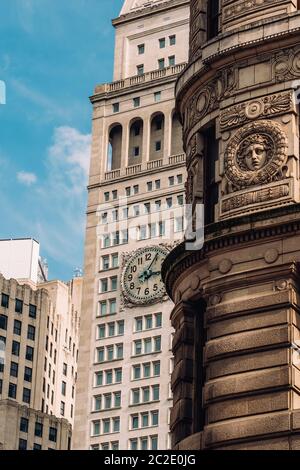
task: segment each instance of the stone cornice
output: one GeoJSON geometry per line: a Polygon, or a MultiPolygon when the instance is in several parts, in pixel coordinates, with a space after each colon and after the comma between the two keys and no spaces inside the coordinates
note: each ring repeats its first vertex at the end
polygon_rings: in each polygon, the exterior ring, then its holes
{"type": "MultiPolygon", "coordinates": [[[[188,64],[178,77],[175,89],[178,111],[180,108],[180,104],[186,94],[195,83],[200,80],[207,81],[218,71],[223,68],[229,67],[239,61],[244,60],[257,55],[299,45],[300,39],[300,27],[288,28],[283,31],[279,29],[276,33],[266,35],[262,34],[261,37],[251,40],[242,42],[239,37],[244,32],[247,36],[247,27],[237,31],[232,31],[221,34],[213,40],[205,43],[198,58],[188,64]],[[230,47],[221,48],[223,39],[227,44],[230,36],[238,38],[237,43],[230,47]]],[[[274,23],[274,28],[276,31],[276,24],[284,20],[281,18],[275,21],[270,19],[262,21],[257,28],[274,23]]],[[[300,12],[297,12],[284,19],[288,20],[292,18],[300,20],[300,12]]],[[[256,31],[253,26],[251,32],[256,31]]]]}
{"type": "Polygon", "coordinates": [[[184,242],[177,246],[167,257],[162,266],[162,276],[165,283],[168,295],[172,298],[172,288],[175,281],[181,274],[194,265],[204,260],[209,253],[229,247],[239,246],[260,240],[278,237],[288,234],[300,232],[300,202],[291,206],[278,208],[225,221],[210,225],[205,228],[206,241],[202,249],[195,251],[186,251],[184,242]],[[256,227],[255,224],[262,221],[265,225],[256,227]],[[288,220],[283,219],[288,216],[288,220]],[[266,221],[269,221],[267,226],[266,221]]]}
{"type": "Polygon", "coordinates": [[[155,5],[155,4],[140,8],[118,17],[112,20],[113,27],[115,27],[126,22],[130,21],[147,16],[162,12],[162,11],[171,9],[178,6],[188,4],[190,3],[190,0],[169,0],[162,3],[155,5]]]}

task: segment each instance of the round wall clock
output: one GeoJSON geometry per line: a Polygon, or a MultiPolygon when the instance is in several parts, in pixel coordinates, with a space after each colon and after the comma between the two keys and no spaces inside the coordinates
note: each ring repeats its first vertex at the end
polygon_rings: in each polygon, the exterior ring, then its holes
{"type": "Polygon", "coordinates": [[[133,304],[139,305],[153,303],[159,300],[166,294],[165,287],[161,278],[161,266],[168,253],[167,250],[159,246],[141,248],[134,252],[125,265],[122,275],[122,287],[125,298],[133,304]]]}

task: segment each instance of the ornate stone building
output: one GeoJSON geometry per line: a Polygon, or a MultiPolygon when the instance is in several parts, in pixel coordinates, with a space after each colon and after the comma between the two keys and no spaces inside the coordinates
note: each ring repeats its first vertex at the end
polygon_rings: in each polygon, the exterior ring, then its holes
{"type": "Polygon", "coordinates": [[[299,120],[298,91],[300,80],[300,13],[296,0],[191,0],[190,60],[177,82],[177,105],[184,127],[184,148],[187,154],[187,203],[205,205],[205,243],[201,250],[186,250],[186,242],[176,247],[163,264],[163,274],[168,292],[175,303],[171,318],[176,331],[173,344],[175,360],[172,381],[174,404],[171,415],[172,446],[179,449],[300,449],[300,411],[299,300],[300,260],[299,120]]]}

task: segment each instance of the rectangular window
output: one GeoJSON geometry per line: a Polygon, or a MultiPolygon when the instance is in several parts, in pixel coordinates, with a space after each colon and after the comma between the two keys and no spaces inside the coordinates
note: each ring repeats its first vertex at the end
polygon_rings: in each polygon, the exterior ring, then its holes
{"type": "Polygon", "coordinates": [[[35,436],[40,437],[44,436],[43,435],[43,424],[38,422],[36,422],[35,425],[35,436]]]}
{"type": "Polygon", "coordinates": [[[32,369],[28,367],[25,367],[24,372],[24,381],[31,383],[32,381],[32,369]]]}
{"type": "Polygon", "coordinates": [[[142,341],[140,340],[136,340],[138,341],[134,341],[134,353],[135,355],[139,355],[142,354],[142,341]]]}
{"type": "Polygon", "coordinates": [[[117,408],[121,407],[121,392],[118,392],[114,393],[114,407],[117,408]]]}
{"type": "Polygon", "coordinates": [[[151,450],[158,450],[158,437],[156,436],[152,436],[150,437],[151,441],[151,450]]]}
{"type": "Polygon", "coordinates": [[[112,346],[108,346],[107,349],[107,359],[108,361],[112,361],[114,358],[114,347],[112,346]]]}
{"type": "Polygon", "coordinates": [[[139,146],[135,146],[133,149],[133,155],[134,157],[138,157],[140,154],[140,148],[139,146]]]}
{"type": "Polygon", "coordinates": [[[161,92],[159,91],[160,92],[155,92],[154,95],[154,101],[156,102],[160,102],[161,100],[161,92]]]}
{"type": "Polygon", "coordinates": [[[166,59],[162,58],[158,60],[158,68],[159,70],[163,70],[165,67],[165,60],[166,59]]]}
{"type": "Polygon", "coordinates": [[[154,385],[152,388],[152,400],[154,401],[158,401],[160,398],[160,389],[159,385],[154,385]]]}
{"type": "Polygon", "coordinates": [[[173,202],[173,201],[172,197],[168,197],[170,198],[166,198],[166,202],[167,206],[168,209],[172,208],[173,202]]]}
{"type": "Polygon", "coordinates": [[[137,46],[138,48],[138,54],[141,55],[145,53],[145,44],[141,44],[137,46]]]}
{"type": "Polygon", "coordinates": [[[133,379],[136,380],[141,378],[141,367],[140,365],[136,365],[134,366],[133,367],[133,379]]]}
{"type": "Polygon", "coordinates": [[[12,344],[12,355],[19,356],[20,350],[20,343],[16,341],[13,341],[12,344]]]}
{"type": "Polygon", "coordinates": [[[145,203],[144,206],[144,210],[145,214],[150,214],[150,212],[151,208],[150,203],[145,203]]]}
{"type": "Polygon", "coordinates": [[[165,236],[165,222],[163,221],[164,222],[159,222],[159,236],[165,236]]]}
{"type": "Polygon", "coordinates": [[[149,315],[145,316],[145,328],[148,329],[152,329],[153,325],[152,319],[152,315],[149,315]]]}
{"type": "Polygon", "coordinates": [[[97,362],[104,362],[104,349],[103,347],[101,348],[97,348],[97,362]]]}
{"type": "Polygon", "coordinates": [[[138,443],[137,439],[131,439],[130,442],[130,449],[133,450],[138,450],[138,443]]]}
{"type": "Polygon", "coordinates": [[[101,282],[101,293],[105,293],[108,292],[108,279],[102,279],[101,282]]]}
{"type": "Polygon", "coordinates": [[[126,187],[125,189],[125,193],[127,197],[130,197],[131,195],[131,187],[126,187]]]}
{"type": "Polygon", "coordinates": [[[102,386],[103,384],[103,372],[101,371],[102,372],[97,372],[95,375],[95,385],[98,386],[102,386]]]}
{"type": "Polygon", "coordinates": [[[104,316],[107,315],[107,302],[105,301],[101,301],[103,302],[99,302],[99,310],[100,316],[104,316]]]}
{"type": "Polygon", "coordinates": [[[33,446],[33,450],[42,450],[42,446],[40,444],[34,443],[33,446]]]}
{"type": "Polygon", "coordinates": [[[110,371],[106,371],[106,385],[109,385],[113,383],[113,374],[111,369],[110,371]]]}
{"type": "Polygon", "coordinates": [[[101,409],[101,396],[98,396],[94,397],[94,411],[100,411],[101,409]]]}
{"type": "Polygon", "coordinates": [[[152,343],[151,338],[146,338],[144,341],[144,353],[147,354],[151,353],[152,351],[152,343]]]}
{"type": "Polygon", "coordinates": [[[156,141],[155,144],[155,149],[156,151],[160,151],[161,149],[161,141],[156,141]]]}
{"type": "Polygon", "coordinates": [[[9,306],[9,296],[5,294],[2,293],[1,300],[1,307],[6,308],[10,307],[9,306]]]}
{"type": "Polygon", "coordinates": [[[61,401],[60,408],[60,412],[61,416],[64,416],[65,414],[65,402],[61,401]]]}
{"type": "Polygon", "coordinates": [[[109,192],[105,192],[104,195],[104,201],[107,202],[109,201],[109,197],[110,193],[109,192]]]}
{"type": "Polygon", "coordinates": [[[133,187],[133,191],[135,195],[139,193],[139,185],[134,185],[133,187]]]}
{"type": "Polygon", "coordinates": [[[124,335],[124,320],[123,320],[121,322],[120,320],[117,324],[118,328],[118,335],[124,335]]]}
{"type": "Polygon", "coordinates": [[[155,188],[156,190],[160,189],[161,185],[161,180],[156,180],[155,183],[155,188]]]}
{"type": "Polygon", "coordinates": [[[114,451],[119,450],[119,443],[117,440],[116,442],[112,442],[111,445],[111,450],[114,451]]]}
{"type": "Polygon", "coordinates": [[[139,422],[138,415],[134,415],[133,414],[132,419],[131,425],[132,429],[138,429],[139,425],[139,422]]]}
{"type": "Polygon", "coordinates": [[[143,395],[143,402],[145,403],[150,401],[150,389],[149,387],[145,387],[142,389],[143,395]]]}
{"type": "Polygon", "coordinates": [[[61,392],[63,396],[66,396],[66,382],[62,381],[62,383],[61,392]]]}
{"type": "Polygon", "coordinates": [[[140,97],[137,97],[133,98],[133,106],[136,108],[140,106],[140,97]]]}
{"type": "Polygon", "coordinates": [[[103,238],[103,248],[109,248],[110,246],[110,235],[104,235],[103,238]]]}
{"type": "Polygon", "coordinates": [[[110,432],[110,419],[104,419],[103,422],[103,434],[111,433],[110,432]]]}
{"type": "MultiPolygon", "coordinates": [[[[28,339],[34,341],[35,339],[35,327],[31,325],[28,325],[27,338],[28,339]]],[[[52,348],[53,346],[51,342],[50,356],[52,356],[51,351],[52,353],[52,348]]]]}
{"type": "Polygon", "coordinates": [[[140,402],[140,389],[134,389],[136,390],[132,390],[132,404],[139,404],[140,402]]]}
{"type": "Polygon", "coordinates": [[[20,431],[25,433],[29,432],[28,431],[29,420],[27,418],[21,417],[20,422],[20,431]]]}
{"type": "Polygon", "coordinates": [[[116,291],[118,287],[118,280],[117,276],[115,276],[110,278],[110,290],[112,291],[116,291]]]}
{"type": "Polygon", "coordinates": [[[5,330],[7,330],[7,323],[8,317],[6,315],[2,315],[1,313],[0,318],[0,329],[5,330]]]}
{"type": "Polygon", "coordinates": [[[161,350],[161,337],[159,336],[155,338],[154,339],[154,351],[157,352],[161,350]]]}
{"type": "Polygon", "coordinates": [[[169,42],[170,46],[176,45],[176,35],[173,35],[169,36],[169,42]]]}
{"type": "Polygon", "coordinates": [[[184,221],[183,217],[177,217],[175,220],[175,225],[174,230],[175,232],[179,232],[183,231],[184,225],[184,221]]]}
{"type": "Polygon", "coordinates": [[[160,49],[165,48],[166,46],[166,39],[164,38],[160,38],[159,41],[159,45],[160,49]]]}
{"type": "Polygon", "coordinates": [[[106,338],[105,337],[105,325],[98,325],[98,339],[106,338]]]}
{"type": "Polygon", "coordinates": [[[106,409],[110,409],[112,404],[111,397],[112,399],[111,394],[108,394],[104,395],[104,408],[106,409]]]}
{"type": "Polygon", "coordinates": [[[141,415],[142,421],[142,427],[148,427],[149,425],[149,414],[147,413],[145,413],[141,415]]]}
{"type": "Polygon", "coordinates": [[[16,399],[17,387],[17,385],[12,383],[9,383],[9,389],[8,394],[9,398],[16,399]]]}
{"type": "Polygon", "coordinates": [[[112,299],[109,301],[110,309],[110,314],[115,314],[116,312],[116,299],[112,299]]]}
{"type": "Polygon", "coordinates": [[[30,304],[29,307],[29,317],[35,319],[36,317],[37,307],[34,305],[30,304]]]}
{"type": "Polygon", "coordinates": [[[118,195],[117,190],[113,190],[112,192],[112,196],[113,200],[116,200],[117,198],[117,193],[118,195]]]}
{"type": "Polygon", "coordinates": [[[147,182],[147,191],[152,191],[153,187],[153,183],[151,182],[147,182]]]}
{"type": "Polygon", "coordinates": [[[104,270],[108,270],[109,268],[109,256],[103,256],[102,259],[102,269],[104,270]]]}
{"type": "Polygon", "coordinates": [[[161,207],[161,201],[159,200],[157,201],[155,201],[155,209],[156,211],[160,211],[161,207]]]}
{"type": "Polygon", "coordinates": [[[22,314],[23,310],[23,301],[18,299],[16,299],[15,304],[15,312],[21,314],[22,314]]]}
{"type": "Polygon", "coordinates": [[[157,313],[156,315],[155,313],[155,326],[156,328],[160,328],[162,325],[162,315],[161,313],[157,313]]]}
{"type": "Polygon", "coordinates": [[[30,402],[31,394],[31,390],[27,388],[23,388],[23,402],[27,403],[28,405],[30,402]]]}
{"type": "Polygon", "coordinates": [[[133,207],[133,215],[134,217],[138,217],[140,214],[140,206],[138,205],[134,206],[133,207]]]}
{"type": "Polygon", "coordinates": [[[54,442],[58,441],[57,440],[57,429],[53,427],[50,427],[49,430],[49,441],[54,442]]]}
{"type": "Polygon", "coordinates": [[[183,180],[183,175],[181,174],[179,175],[177,175],[177,184],[182,184],[183,180]]]}
{"type": "Polygon", "coordinates": [[[100,421],[98,420],[99,421],[94,421],[93,424],[93,432],[92,430],[93,436],[95,436],[100,435],[100,421]]]}
{"type": "Polygon", "coordinates": [[[120,430],[120,418],[113,418],[113,432],[119,432],[120,430]]]}
{"type": "Polygon", "coordinates": [[[169,56],[168,59],[170,68],[171,66],[175,66],[175,62],[176,58],[175,60],[175,55],[171,55],[173,56],[169,56]]]}
{"type": "Polygon", "coordinates": [[[159,415],[158,411],[154,411],[151,413],[152,417],[152,426],[157,426],[159,421],[159,415]]]}
{"type": "Polygon", "coordinates": [[[22,325],[21,321],[17,320],[14,320],[14,329],[13,331],[15,335],[21,336],[21,333],[22,325]]]}
{"type": "Polygon", "coordinates": [[[160,362],[158,361],[159,362],[154,362],[153,365],[153,375],[156,376],[160,376],[160,362]]]}
{"type": "Polygon", "coordinates": [[[27,440],[21,439],[19,439],[19,450],[27,450],[27,440]]]}
{"type": "Polygon", "coordinates": [[[119,112],[120,107],[119,103],[115,103],[112,105],[113,109],[113,113],[115,113],[119,112]]]}
{"type": "Polygon", "coordinates": [[[121,242],[122,244],[126,244],[128,243],[129,233],[128,229],[124,229],[126,230],[122,230],[121,235],[122,233],[122,237],[121,242]]]}
{"type": "Polygon", "coordinates": [[[120,344],[116,346],[117,350],[117,359],[122,359],[123,357],[123,344],[120,344]]]}
{"type": "Polygon", "coordinates": [[[11,361],[10,372],[10,376],[14,377],[18,377],[18,363],[12,362],[11,361]]]}
{"type": "Polygon", "coordinates": [[[115,382],[117,383],[121,383],[122,381],[122,369],[116,369],[115,372],[115,382]]]}
{"type": "Polygon", "coordinates": [[[184,197],[183,195],[179,195],[178,197],[177,195],[177,201],[179,206],[182,206],[184,203],[184,197]]]}
{"type": "Polygon", "coordinates": [[[168,178],[169,184],[169,186],[173,186],[175,183],[175,178],[176,177],[172,176],[168,178]]]}
{"type": "Polygon", "coordinates": [[[144,74],[144,66],[145,65],[141,64],[137,66],[137,75],[140,76],[144,74]]]}
{"type": "Polygon", "coordinates": [[[149,378],[151,375],[151,370],[150,363],[145,363],[143,366],[143,370],[144,378],[149,378]]]}

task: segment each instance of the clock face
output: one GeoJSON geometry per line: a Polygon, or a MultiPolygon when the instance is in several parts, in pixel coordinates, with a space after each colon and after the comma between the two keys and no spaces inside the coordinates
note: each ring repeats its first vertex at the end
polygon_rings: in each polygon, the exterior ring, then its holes
{"type": "Polygon", "coordinates": [[[141,304],[152,303],[161,298],[165,295],[165,287],[161,278],[161,266],[168,253],[165,249],[158,246],[156,247],[146,247],[136,251],[127,263],[124,269],[122,277],[122,285],[125,296],[131,303],[141,305],[141,304]]]}

